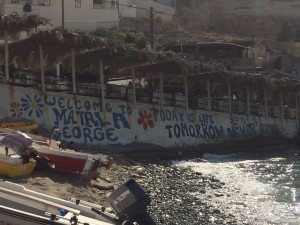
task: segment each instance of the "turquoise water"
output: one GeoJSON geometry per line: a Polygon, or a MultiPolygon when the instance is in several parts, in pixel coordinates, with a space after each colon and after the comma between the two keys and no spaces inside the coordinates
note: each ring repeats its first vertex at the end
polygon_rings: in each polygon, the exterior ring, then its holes
{"type": "MultiPolygon", "coordinates": [[[[226,184],[223,191],[231,194],[212,198],[212,204],[223,210],[236,215],[242,221],[247,221],[251,224],[255,224],[259,225],[266,224],[280,224],[296,225],[300,224],[300,151],[296,149],[288,151],[265,153],[261,154],[253,153],[240,153],[229,155],[220,155],[204,154],[202,161],[189,161],[175,162],[179,166],[190,166],[193,170],[210,176],[214,176],[222,181],[226,184]]],[[[199,195],[197,192],[192,194],[199,195]]]]}

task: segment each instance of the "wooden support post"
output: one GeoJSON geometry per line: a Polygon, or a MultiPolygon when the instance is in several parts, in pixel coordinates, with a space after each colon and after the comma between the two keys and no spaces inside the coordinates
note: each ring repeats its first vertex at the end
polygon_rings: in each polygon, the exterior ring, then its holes
{"type": "Polygon", "coordinates": [[[246,89],[246,93],[247,103],[246,101],[247,109],[247,116],[250,116],[251,115],[250,106],[250,95],[249,86],[247,85],[246,89]]]}
{"type": "Polygon", "coordinates": [[[211,80],[207,79],[206,86],[207,91],[208,103],[208,111],[210,112],[212,107],[211,106],[211,100],[210,85],[210,81],[211,80]]]}
{"type": "Polygon", "coordinates": [[[188,98],[188,89],[187,76],[184,77],[184,81],[185,95],[185,105],[187,112],[188,110],[189,107],[188,106],[188,101],[189,103],[188,98]]]}
{"type": "Polygon", "coordinates": [[[164,85],[163,82],[164,84],[163,79],[163,75],[164,74],[160,73],[160,104],[162,108],[164,104],[164,94],[163,89],[164,85]]]}
{"type": "Polygon", "coordinates": [[[267,90],[268,89],[264,88],[264,95],[265,109],[265,118],[268,118],[268,99],[267,90]]]}
{"type": "Polygon", "coordinates": [[[298,123],[299,120],[299,110],[298,97],[298,93],[296,93],[295,100],[295,107],[296,119],[298,123]]]}
{"type": "Polygon", "coordinates": [[[72,78],[73,90],[73,94],[76,94],[77,90],[76,79],[75,64],[75,55],[73,47],[71,50],[71,54],[72,70],[72,78]]]}
{"type": "Polygon", "coordinates": [[[8,43],[8,33],[5,29],[4,34],[5,50],[5,81],[8,82],[10,78],[9,71],[9,58],[8,43]]]}
{"type": "Polygon", "coordinates": [[[45,81],[44,66],[44,61],[43,52],[42,45],[39,45],[40,62],[41,78],[41,87],[43,92],[45,92],[46,88],[45,87],[45,81]]]}
{"type": "Polygon", "coordinates": [[[283,94],[281,90],[280,92],[280,103],[281,115],[281,119],[283,125],[284,117],[284,107],[283,94]]]}
{"type": "Polygon", "coordinates": [[[103,62],[104,61],[100,60],[100,85],[101,101],[101,107],[102,105],[101,109],[102,107],[101,111],[104,112],[105,106],[105,90],[104,77],[104,73],[103,62]]]}
{"type": "Polygon", "coordinates": [[[58,79],[60,76],[60,63],[57,63],[56,66],[56,75],[58,79]]]}
{"type": "Polygon", "coordinates": [[[229,78],[228,81],[228,111],[230,115],[232,112],[232,102],[231,99],[232,101],[231,96],[231,84],[229,78]]]}
{"type": "Polygon", "coordinates": [[[132,81],[133,95],[133,104],[136,105],[136,93],[135,78],[135,70],[133,65],[132,68],[132,81]]]}

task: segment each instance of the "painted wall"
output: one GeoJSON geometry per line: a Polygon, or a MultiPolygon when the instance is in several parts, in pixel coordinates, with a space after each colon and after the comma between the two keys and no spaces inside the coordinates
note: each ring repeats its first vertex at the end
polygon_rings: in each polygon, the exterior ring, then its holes
{"type": "Polygon", "coordinates": [[[240,139],[254,137],[260,134],[275,135],[280,134],[291,139],[297,133],[298,129],[297,124],[295,120],[284,120],[282,125],[280,118],[274,119],[266,119],[261,117],[253,116],[248,117],[244,115],[230,115],[226,113],[211,112],[196,110],[191,110],[187,112],[183,108],[165,107],[161,109],[159,105],[141,104],[134,105],[128,102],[112,100],[106,100],[105,107],[102,111],[100,99],[82,96],[66,95],[62,93],[49,92],[43,93],[37,90],[14,86],[0,84],[1,92],[0,98],[1,102],[0,111],[1,119],[17,119],[24,118],[36,121],[42,126],[51,130],[58,127],[66,140],[73,140],[79,143],[85,143],[97,145],[114,144],[125,144],[136,142],[149,143],[167,147],[178,146],[193,146],[205,143],[214,143],[219,141],[240,139]]]}
{"type": "MultiPolygon", "coordinates": [[[[75,8],[75,2],[72,0],[64,0],[64,6],[65,28],[71,30],[79,30],[87,32],[91,31],[99,27],[110,28],[119,26],[119,19],[117,7],[111,9],[111,4],[107,4],[107,8],[102,8],[93,9],[93,0],[81,0],[81,8],[75,8]]],[[[44,18],[50,19],[55,26],[62,26],[62,5],[61,0],[52,0],[51,5],[47,6],[38,4],[39,3],[34,2],[32,6],[32,14],[36,14],[41,17],[46,17],[44,18]]],[[[5,13],[10,14],[16,12],[21,15],[23,14],[23,5],[13,4],[5,4],[5,13]]]]}

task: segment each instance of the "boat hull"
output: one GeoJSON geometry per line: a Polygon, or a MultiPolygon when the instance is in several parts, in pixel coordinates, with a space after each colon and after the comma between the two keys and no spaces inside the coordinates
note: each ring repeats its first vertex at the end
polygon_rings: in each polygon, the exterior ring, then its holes
{"type": "Polygon", "coordinates": [[[8,156],[3,156],[1,157],[0,158],[0,175],[12,178],[20,176],[27,176],[31,174],[34,169],[36,165],[36,162],[32,160],[31,160],[27,163],[24,164],[21,159],[12,158],[8,156]]]}
{"type": "Polygon", "coordinates": [[[100,210],[101,206],[90,203],[88,206],[84,204],[69,201],[58,198],[30,190],[21,185],[4,181],[0,181],[0,223],[5,222],[9,224],[23,225],[40,224],[77,224],[75,223],[71,223],[71,217],[76,216],[78,220],[78,224],[110,225],[114,225],[114,219],[117,218],[114,214],[105,213],[110,216],[110,219],[93,211],[92,208],[100,210]],[[49,219],[52,214],[53,216],[52,220],[49,219]]]}
{"type": "MultiPolygon", "coordinates": [[[[64,173],[71,174],[75,176],[79,176],[81,178],[88,179],[97,178],[100,173],[100,159],[92,158],[91,155],[86,154],[69,150],[54,150],[47,146],[37,144],[33,144],[33,147],[37,150],[40,157],[45,157],[51,161],[55,166],[55,170],[64,173]]],[[[38,168],[42,168],[38,163],[38,168]]]]}
{"type": "Polygon", "coordinates": [[[24,121],[20,122],[2,122],[0,125],[4,127],[9,128],[16,130],[18,130],[24,132],[29,132],[37,130],[39,127],[40,126],[36,123],[31,121],[24,121]]]}
{"type": "Polygon", "coordinates": [[[26,225],[57,225],[68,224],[66,223],[52,221],[48,218],[39,216],[33,214],[7,207],[1,206],[0,204],[0,224],[19,225],[21,224],[26,225]]]}
{"type": "Polygon", "coordinates": [[[49,160],[55,164],[55,169],[59,171],[66,172],[82,173],[86,162],[84,159],[72,158],[72,157],[56,155],[55,154],[39,152],[39,156],[48,158],[49,160]]]}

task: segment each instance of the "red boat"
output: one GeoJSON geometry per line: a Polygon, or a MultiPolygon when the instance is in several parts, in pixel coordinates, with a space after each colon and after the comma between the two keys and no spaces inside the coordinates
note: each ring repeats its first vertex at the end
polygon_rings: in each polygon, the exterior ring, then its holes
{"type": "MultiPolygon", "coordinates": [[[[101,160],[99,156],[74,151],[74,150],[62,148],[60,142],[55,140],[51,138],[51,141],[47,142],[43,141],[34,141],[31,137],[24,133],[16,131],[14,133],[6,135],[2,140],[3,144],[19,149],[21,151],[28,149],[36,150],[38,153],[38,157],[49,160],[55,166],[53,170],[78,176],[81,178],[88,179],[97,178],[100,173],[101,160]]],[[[37,163],[37,168],[42,168],[45,166],[41,163],[37,163]]]]}
{"type": "Polygon", "coordinates": [[[32,147],[37,150],[40,157],[45,157],[49,159],[55,166],[56,171],[78,175],[82,178],[86,178],[90,179],[99,177],[100,169],[101,162],[100,158],[94,155],[78,152],[73,151],[75,150],[65,149],[54,149],[48,146],[43,145],[34,143],[32,143],[32,147]]]}

